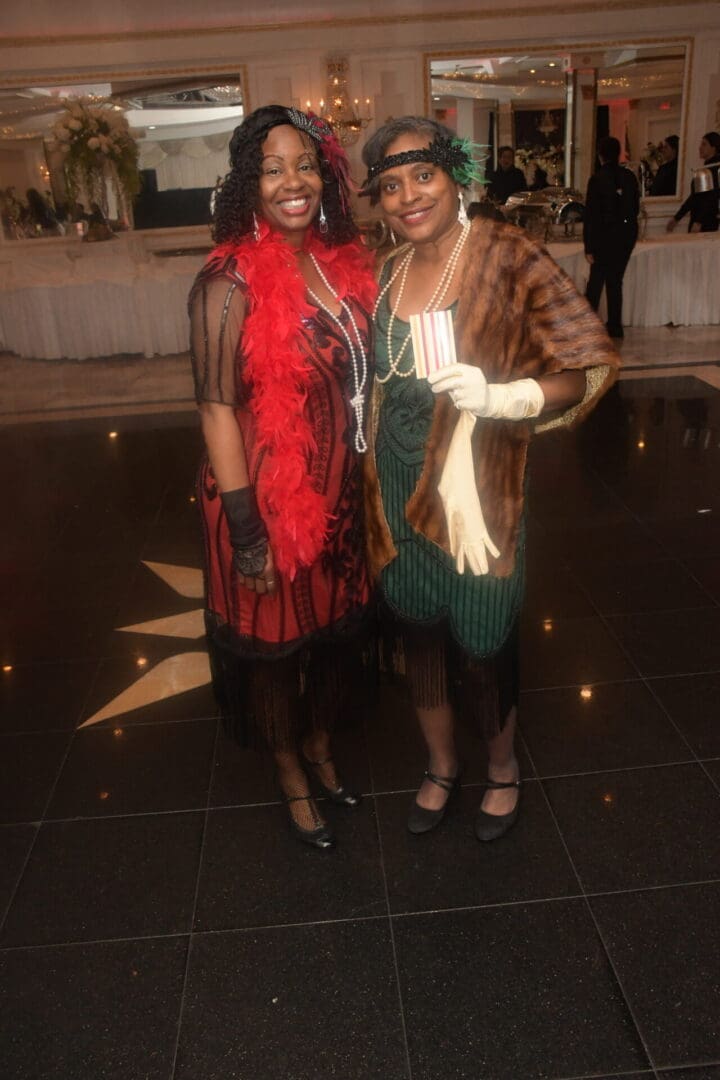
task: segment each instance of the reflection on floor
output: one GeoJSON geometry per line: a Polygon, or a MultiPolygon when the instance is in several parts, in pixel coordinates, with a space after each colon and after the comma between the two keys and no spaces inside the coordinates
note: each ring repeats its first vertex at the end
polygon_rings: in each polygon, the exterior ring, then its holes
{"type": "Polygon", "coordinates": [[[672,375],[631,371],[577,434],[543,436],[533,444],[521,701],[523,816],[504,841],[481,847],[471,836],[484,771],[481,746],[465,733],[463,795],[437,833],[413,838],[403,821],[425,763],[402,684],[384,685],[378,710],[338,741],[340,764],[366,797],[357,813],[330,809],[340,841],[327,857],[291,841],[267,765],[227,741],[219,728],[198,638],[199,539],[192,487],[200,439],[190,411],[5,426],[0,432],[8,511],[0,540],[3,606],[0,642],[0,1073],[11,1080],[331,1080],[516,1080],[627,1077],[720,1079],[720,720],[720,394],[695,367],[673,374],[685,357],[672,354],[672,375]]]}
{"type": "Polygon", "coordinates": [[[174,411],[186,411],[193,404],[193,389],[189,354],[148,358],[137,356],[118,356],[94,360],[76,361],[25,360],[9,353],[0,353],[0,424],[15,423],[19,417],[26,422],[39,418],[74,419],[79,412],[83,415],[117,415],[174,411]]]}

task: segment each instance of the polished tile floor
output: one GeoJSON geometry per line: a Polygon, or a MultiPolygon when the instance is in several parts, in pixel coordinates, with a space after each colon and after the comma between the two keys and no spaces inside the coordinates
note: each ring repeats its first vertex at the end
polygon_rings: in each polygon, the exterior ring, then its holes
{"type": "MultiPolygon", "coordinates": [[[[62,361],[28,360],[0,351],[0,425],[15,424],[19,420],[72,419],[80,415],[117,416],[130,414],[183,411],[192,405],[193,389],[188,353],[152,358],[133,356],[110,357],[97,361],[62,361]]],[[[674,374],[692,365],[695,376],[720,390],[719,328],[715,326],[693,327],[666,326],[647,328],[627,327],[624,341],[620,344],[625,376],[649,378],[658,367],[674,374]]]]}
{"type": "MultiPolygon", "coordinates": [[[[192,412],[155,408],[154,412],[5,425],[0,432],[5,481],[0,655],[0,1075],[10,1080],[498,1080],[669,1077],[678,1080],[720,1079],[720,391],[668,349],[666,371],[630,371],[577,434],[544,436],[533,445],[521,705],[523,814],[506,839],[482,848],[472,837],[472,821],[483,773],[482,748],[473,735],[462,733],[467,778],[460,798],[437,833],[413,838],[403,822],[424,763],[403,684],[384,684],[377,710],[339,740],[339,759],[366,797],[358,812],[330,811],[340,839],[337,850],[324,856],[292,842],[266,765],[226,741],[215,716],[199,624],[198,528],[191,492],[200,439],[192,412]]],[[[720,360],[708,337],[693,363],[720,360]]]]}

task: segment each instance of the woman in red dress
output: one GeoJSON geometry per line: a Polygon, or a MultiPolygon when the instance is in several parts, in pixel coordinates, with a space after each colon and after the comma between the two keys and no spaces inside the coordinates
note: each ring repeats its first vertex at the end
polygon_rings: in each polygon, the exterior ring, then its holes
{"type": "Polygon", "coordinates": [[[256,110],[236,129],[230,145],[231,169],[217,195],[214,213],[215,248],[190,294],[192,362],[207,456],[199,474],[199,499],[204,527],[207,597],[206,619],[215,690],[228,728],[241,743],[271,750],[295,835],[318,848],[331,848],[335,839],[311,795],[309,776],[332,801],[354,807],[360,800],[342,785],[331,758],[330,737],[333,722],[362,673],[363,632],[368,620],[370,588],[364,558],[361,500],[361,456],[365,449],[364,420],[370,383],[369,312],[376,293],[370,259],[360,243],[347,201],[347,159],[327,125],[321,119],[277,105],[256,110]]]}

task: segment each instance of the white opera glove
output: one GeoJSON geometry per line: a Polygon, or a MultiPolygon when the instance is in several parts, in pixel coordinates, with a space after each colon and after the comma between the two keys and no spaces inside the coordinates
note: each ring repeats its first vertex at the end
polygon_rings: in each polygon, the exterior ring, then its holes
{"type": "Polygon", "coordinates": [[[489,535],[484,521],[476,484],[471,440],[476,418],[470,411],[463,411],[454,430],[438,487],[446,518],[451,553],[455,557],[458,573],[463,574],[466,565],[476,577],[488,573],[488,552],[498,558],[499,552],[489,535]]]}
{"type": "Polygon", "coordinates": [[[544,394],[536,380],[528,378],[517,380],[502,384],[488,383],[481,369],[470,364],[458,363],[441,368],[428,375],[428,381],[434,393],[448,392],[456,408],[472,412],[476,417],[513,420],[517,421],[537,417],[545,406],[544,394]]]}

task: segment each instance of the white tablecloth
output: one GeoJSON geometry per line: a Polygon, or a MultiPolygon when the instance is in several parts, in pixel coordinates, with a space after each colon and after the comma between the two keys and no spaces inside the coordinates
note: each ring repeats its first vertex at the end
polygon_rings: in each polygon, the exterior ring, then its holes
{"type": "MultiPolygon", "coordinates": [[[[623,323],[632,326],[659,326],[671,323],[680,326],[720,324],[720,233],[709,234],[669,235],[640,241],[636,246],[625,274],[623,285],[623,323]]],[[[579,290],[584,293],[589,271],[581,243],[550,243],[547,250],[572,279],[579,290]]]]}
{"type": "Polygon", "coordinates": [[[187,296],[194,277],[204,261],[202,255],[139,258],[110,241],[75,252],[24,254],[10,262],[0,263],[0,348],[28,358],[44,359],[106,357],[122,354],[165,355],[186,351],[188,345],[187,296]]]}
{"type": "MultiPolygon", "coordinates": [[[[188,348],[187,297],[192,282],[204,259],[202,254],[160,258],[145,251],[130,234],[122,241],[72,247],[13,253],[9,244],[3,248],[0,263],[0,348],[28,358],[46,359],[103,357],[121,354],[166,355],[184,351],[188,348]]],[[[650,238],[637,244],[624,280],[624,323],[635,326],[720,324],[720,233],[650,238]]],[[[580,242],[548,244],[548,250],[583,292],[589,270],[580,242]]]]}

